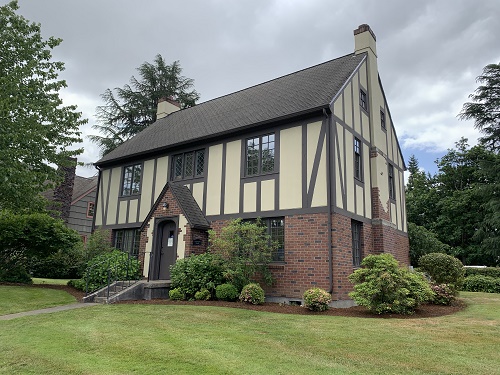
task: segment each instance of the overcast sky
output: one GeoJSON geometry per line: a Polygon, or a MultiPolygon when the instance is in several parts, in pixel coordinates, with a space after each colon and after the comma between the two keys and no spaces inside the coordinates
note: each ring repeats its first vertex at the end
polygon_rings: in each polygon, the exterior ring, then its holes
{"type": "MultiPolygon", "coordinates": [[[[379,71],[405,159],[415,154],[424,170],[435,171],[434,161],[463,136],[469,138],[470,144],[475,144],[479,135],[471,123],[458,120],[457,115],[478,84],[474,81],[487,63],[500,63],[500,0],[421,0],[417,1],[385,0],[330,1],[326,0],[263,0],[241,1],[220,0],[178,1],[84,0],[19,0],[19,13],[31,21],[41,22],[44,37],[55,36],[63,39],[63,43],[53,51],[54,60],[65,62],[66,70],[60,75],[69,85],[62,93],[65,104],[76,104],[89,123],[81,129],[84,137],[96,133],[93,129],[95,108],[102,103],[100,96],[107,88],[123,87],[136,72],[136,68],[145,61],[152,62],[156,54],[161,54],[169,63],[179,59],[185,76],[194,79],[196,89],[201,95],[202,102],[353,52],[354,46],[353,30],[363,23],[368,23],[376,35],[379,71]]],[[[83,144],[85,151],[78,160],[86,163],[96,161],[99,157],[97,148],[86,139],[83,144]]],[[[77,174],[90,177],[96,170],[79,167],[77,174]]],[[[7,4],[8,0],[0,0],[0,5],[7,4]]]]}

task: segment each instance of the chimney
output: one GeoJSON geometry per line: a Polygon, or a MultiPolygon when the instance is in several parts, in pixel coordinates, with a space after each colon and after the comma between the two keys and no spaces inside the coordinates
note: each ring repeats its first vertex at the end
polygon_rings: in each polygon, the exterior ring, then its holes
{"type": "Polygon", "coordinates": [[[55,187],[53,195],[53,200],[55,203],[52,208],[60,213],[60,217],[66,224],[68,221],[69,215],[72,199],[74,184],[77,158],[69,158],[73,164],[71,166],[63,167],[59,166],[59,173],[63,173],[63,181],[59,185],[55,187]]]}
{"type": "Polygon", "coordinates": [[[374,57],[377,58],[376,43],[376,37],[374,33],[371,29],[369,25],[365,24],[361,24],[354,32],[355,40],[355,55],[364,52],[369,52],[373,53],[374,57]]]}
{"type": "Polygon", "coordinates": [[[160,98],[158,101],[157,112],[156,117],[157,115],[157,120],[165,117],[174,112],[179,110],[181,106],[180,104],[171,97],[169,98],[160,98]]]}

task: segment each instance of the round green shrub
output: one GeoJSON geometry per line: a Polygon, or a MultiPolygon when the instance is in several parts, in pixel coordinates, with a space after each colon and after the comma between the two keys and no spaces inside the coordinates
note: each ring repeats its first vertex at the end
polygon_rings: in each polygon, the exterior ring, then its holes
{"type": "Polygon", "coordinates": [[[215,292],[216,290],[216,295],[217,299],[227,301],[236,301],[238,298],[239,294],[237,288],[232,284],[226,283],[217,286],[215,292]]]}
{"type": "Polygon", "coordinates": [[[211,294],[209,290],[207,289],[203,289],[195,293],[195,299],[198,300],[210,300],[211,298],[211,294]]]}
{"type": "Polygon", "coordinates": [[[307,308],[312,311],[319,311],[319,312],[328,310],[330,301],[332,300],[331,294],[326,291],[320,288],[312,288],[305,291],[303,295],[304,305],[307,308]]]}
{"type": "Polygon", "coordinates": [[[223,276],[224,272],[223,262],[220,257],[211,253],[206,253],[198,255],[193,255],[183,259],[177,260],[175,264],[171,267],[171,276],[172,288],[180,288],[186,295],[188,299],[193,298],[197,292],[203,289],[208,289],[212,295],[216,285],[222,284],[225,281],[223,276]]]}
{"type": "Polygon", "coordinates": [[[185,295],[181,289],[179,288],[169,289],[169,298],[172,300],[185,300],[185,295]]]}
{"type": "Polygon", "coordinates": [[[500,293],[500,278],[496,278],[489,276],[477,275],[473,275],[465,278],[464,284],[463,285],[462,290],[466,291],[477,292],[496,293],[500,293]]]}
{"type": "Polygon", "coordinates": [[[453,290],[446,284],[433,284],[432,283],[431,288],[434,293],[434,297],[433,298],[430,302],[437,305],[450,305],[455,299],[455,294],[453,290]]]}
{"type": "Polygon", "coordinates": [[[460,289],[464,280],[465,270],[461,261],[454,257],[443,253],[430,253],[419,258],[419,267],[421,271],[427,273],[435,284],[448,284],[455,294],[460,289]]]}
{"type": "Polygon", "coordinates": [[[396,259],[390,254],[382,254],[378,255],[370,255],[363,259],[362,264],[363,268],[357,270],[349,276],[349,280],[354,284],[354,291],[348,295],[359,305],[367,307],[372,312],[379,314],[387,313],[406,314],[412,314],[419,305],[432,299],[434,295],[427,281],[421,273],[411,272],[406,268],[400,268],[396,259]]]}
{"type": "Polygon", "coordinates": [[[264,303],[265,297],[264,291],[259,284],[255,283],[251,283],[244,286],[240,295],[239,300],[243,302],[250,303],[255,305],[259,305],[264,303]]]}

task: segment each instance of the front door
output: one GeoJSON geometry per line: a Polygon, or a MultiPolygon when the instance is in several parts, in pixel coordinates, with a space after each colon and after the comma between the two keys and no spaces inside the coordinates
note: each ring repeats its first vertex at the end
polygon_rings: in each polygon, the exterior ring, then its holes
{"type": "Polygon", "coordinates": [[[174,264],[176,260],[177,256],[176,247],[176,228],[177,226],[174,221],[166,221],[160,225],[160,235],[159,248],[157,254],[159,259],[158,280],[170,280],[170,266],[174,264]]]}

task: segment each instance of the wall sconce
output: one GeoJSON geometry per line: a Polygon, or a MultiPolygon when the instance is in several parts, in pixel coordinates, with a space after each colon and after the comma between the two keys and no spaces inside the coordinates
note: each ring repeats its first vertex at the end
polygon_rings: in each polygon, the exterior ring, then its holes
{"type": "Polygon", "coordinates": [[[165,211],[167,209],[169,208],[169,204],[167,202],[163,202],[162,207],[165,211]]]}

